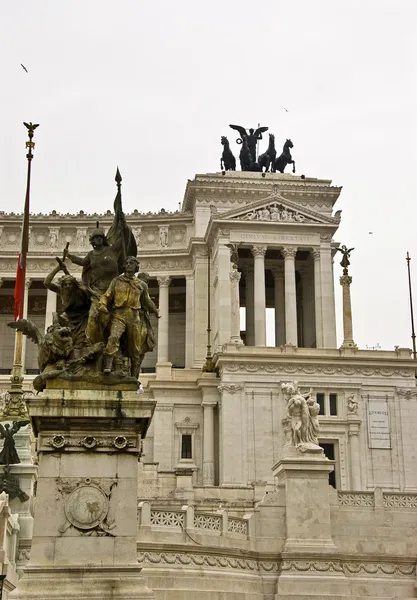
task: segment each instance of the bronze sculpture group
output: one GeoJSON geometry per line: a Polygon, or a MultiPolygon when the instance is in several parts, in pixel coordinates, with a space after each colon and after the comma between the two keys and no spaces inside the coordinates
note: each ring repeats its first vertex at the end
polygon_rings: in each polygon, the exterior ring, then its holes
{"type": "MultiPolygon", "coordinates": [[[[238,125],[230,125],[231,128],[239,132],[240,136],[236,141],[241,147],[239,158],[242,171],[263,172],[279,172],[284,173],[286,167],[289,163],[293,165],[293,173],[295,173],[295,162],[292,157],[291,152],[293,145],[291,140],[287,139],[283,147],[282,153],[277,157],[277,153],[275,147],[275,138],[274,134],[269,133],[269,142],[267,150],[263,153],[257,156],[257,147],[259,140],[262,140],[262,134],[268,130],[268,127],[258,127],[256,130],[251,128],[247,131],[245,128],[238,125]]],[[[231,149],[227,137],[221,136],[221,142],[223,149],[220,164],[222,171],[236,171],[236,159],[231,149]]]]}
{"type": "Polygon", "coordinates": [[[150,297],[145,273],[138,276],[139,264],[135,239],[122,211],[120,187],[121,175],[117,172],[116,178],[118,190],[114,206],[115,213],[113,222],[107,234],[97,224],[89,239],[93,249],[83,258],[69,252],[68,243],[61,258],[57,257],[57,265],[45,278],[44,285],[59,296],[60,308],[53,316],[53,322],[44,336],[32,321],[22,319],[8,325],[20,330],[39,346],[38,359],[40,373],[32,383],[37,391],[43,390],[51,379],[88,382],[97,385],[105,385],[125,383],[137,387],[141,364],[146,353],[154,349],[155,339],[150,319],[151,312],[158,317],[158,309],[150,297]],[[81,281],[71,275],[66,264],[66,260],[83,267],[81,281]],[[62,271],[64,275],[54,282],[55,275],[62,271]]]}

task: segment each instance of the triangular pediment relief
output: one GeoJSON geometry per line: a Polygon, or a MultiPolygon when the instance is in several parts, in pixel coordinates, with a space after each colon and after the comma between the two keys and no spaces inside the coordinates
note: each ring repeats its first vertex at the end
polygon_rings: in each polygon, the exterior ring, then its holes
{"type": "Polygon", "coordinates": [[[253,203],[247,204],[244,208],[235,209],[216,215],[216,219],[227,220],[241,220],[250,221],[285,222],[321,224],[330,224],[334,225],[339,223],[341,211],[337,211],[334,217],[329,217],[306,208],[300,209],[297,204],[285,198],[278,192],[268,197],[253,203]]]}

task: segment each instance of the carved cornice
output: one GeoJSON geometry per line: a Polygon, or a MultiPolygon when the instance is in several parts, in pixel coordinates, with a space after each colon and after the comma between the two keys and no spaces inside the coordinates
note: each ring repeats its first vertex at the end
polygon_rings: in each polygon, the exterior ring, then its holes
{"type": "Polygon", "coordinates": [[[278,573],[278,562],[265,560],[263,561],[236,556],[220,554],[220,555],[209,553],[202,554],[198,553],[192,553],[187,551],[181,552],[146,552],[138,552],[138,562],[142,564],[147,564],[156,565],[160,564],[165,565],[178,565],[183,567],[189,565],[193,567],[197,566],[201,568],[205,566],[209,569],[211,568],[230,569],[256,573],[260,570],[278,573]]]}
{"type": "Polygon", "coordinates": [[[332,572],[337,572],[342,573],[348,576],[363,574],[372,575],[394,575],[415,576],[416,570],[415,564],[411,563],[403,563],[383,562],[382,560],[378,562],[353,561],[323,560],[319,561],[311,560],[282,560],[281,567],[282,572],[315,572],[319,573],[332,572]]]}
{"type": "Polygon", "coordinates": [[[382,558],[377,562],[364,560],[345,560],[329,559],[315,560],[286,558],[282,560],[276,560],[268,558],[252,557],[222,553],[208,552],[200,553],[181,549],[181,551],[139,551],[137,557],[140,564],[144,566],[161,565],[173,566],[178,565],[180,569],[189,566],[193,569],[197,566],[201,568],[235,570],[257,574],[261,572],[278,574],[292,572],[300,572],[321,574],[326,573],[339,573],[349,577],[353,575],[382,576],[380,575],[414,577],[416,573],[416,565],[411,561],[389,561],[382,558]]]}
{"type": "Polygon", "coordinates": [[[354,375],[367,377],[376,376],[381,376],[385,378],[396,376],[404,378],[409,378],[414,376],[414,372],[413,367],[394,368],[388,367],[353,366],[345,365],[341,366],[333,365],[325,365],[317,363],[312,363],[311,360],[307,363],[295,363],[293,356],[291,362],[279,363],[261,362],[257,363],[241,362],[223,362],[221,368],[224,372],[235,373],[239,372],[254,373],[282,373],[291,375],[297,373],[304,373],[308,375],[316,374],[345,376],[349,377],[354,375]]]}

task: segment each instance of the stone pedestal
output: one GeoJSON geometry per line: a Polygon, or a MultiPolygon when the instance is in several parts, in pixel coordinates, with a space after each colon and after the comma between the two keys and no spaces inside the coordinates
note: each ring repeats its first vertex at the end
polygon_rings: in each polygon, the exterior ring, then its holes
{"type": "Polygon", "coordinates": [[[334,462],[327,459],[322,452],[313,454],[303,453],[293,448],[293,452],[284,454],[284,458],[272,468],[280,486],[284,486],[286,509],[285,517],[286,531],[286,539],[282,554],[283,568],[277,583],[277,592],[275,598],[281,600],[301,600],[331,598],[349,598],[349,583],[342,572],[323,573],[314,571],[303,565],[309,565],[311,561],[324,561],[334,559],[337,549],[331,536],[330,504],[328,475],[333,469],[334,462]]]}
{"type": "Polygon", "coordinates": [[[285,552],[299,551],[321,553],[336,550],[331,535],[329,486],[328,479],[329,474],[334,468],[334,462],[326,458],[323,452],[311,454],[302,453],[294,449],[294,456],[288,456],[279,461],[273,468],[274,475],[278,478],[279,484],[284,486],[286,498],[286,540],[284,548],[285,552]]]}
{"type": "Polygon", "coordinates": [[[102,600],[155,598],[153,592],[145,585],[137,561],[137,499],[138,461],[142,439],[145,435],[153,414],[155,402],[133,392],[78,390],[48,390],[29,401],[29,412],[38,444],[39,466],[33,537],[30,560],[17,589],[8,597],[24,599],[96,598],[102,600]]]}

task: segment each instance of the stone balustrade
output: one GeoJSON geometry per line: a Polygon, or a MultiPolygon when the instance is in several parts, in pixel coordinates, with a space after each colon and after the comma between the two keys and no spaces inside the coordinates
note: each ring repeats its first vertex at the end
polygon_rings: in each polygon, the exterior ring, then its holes
{"type": "Polygon", "coordinates": [[[211,513],[204,511],[195,511],[192,506],[184,506],[174,509],[157,509],[152,508],[149,502],[138,502],[138,519],[140,528],[149,528],[153,531],[162,530],[180,531],[210,534],[221,536],[238,536],[248,539],[253,536],[252,526],[252,515],[246,515],[243,517],[231,516],[227,510],[221,510],[211,513]]]}

